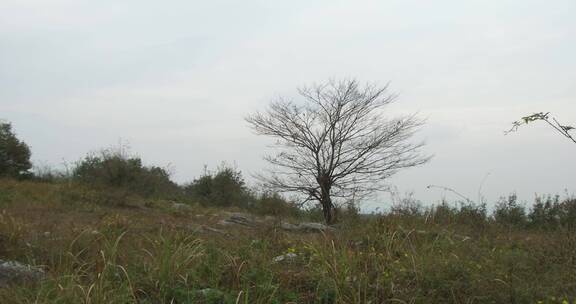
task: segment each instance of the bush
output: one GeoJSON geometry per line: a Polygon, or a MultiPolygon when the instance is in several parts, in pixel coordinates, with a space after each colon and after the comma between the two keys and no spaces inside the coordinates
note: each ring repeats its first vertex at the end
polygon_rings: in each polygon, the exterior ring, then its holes
{"type": "Polygon", "coordinates": [[[576,198],[572,197],[567,198],[561,202],[559,195],[553,196],[555,197],[548,196],[544,198],[542,197],[537,197],[532,209],[528,216],[530,220],[530,226],[543,229],[555,229],[560,227],[572,229],[576,228],[576,198]]]}
{"type": "Polygon", "coordinates": [[[247,209],[257,214],[263,215],[286,216],[296,216],[300,214],[301,210],[294,204],[287,201],[278,193],[266,191],[261,193],[254,191],[247,187],[240,171],[223,162],[218,168],[216,172],[205,170],[203,175],[183,187],[185,195],[191,200],[198,202],[205,206],[228,207],[237,207],[247,209]]]}
{"type": "Polygon", "coordinates": [[[186,195],[196,200],[202,204],[207,205],[223,207],[235,206],[240,207],[247,207],[250,201],[255,199],[245,185],[241,172],[234,168],[226,164],[222,164],[215,174],[206,170],[202,176],[187,185],[184,186],[184,191],[186,195]]]}
{"type": "Polygon", "coordinates": [[[424,210],[423,206],[421,201],[417,200],[413,197],[413,193],[408,193],[402,197],[395,192],[392,192],[392,204],[390,212],[395,215],[410,217],[417,217],[422,215],[424,210]]]}
{"type": "Polygon", "coordinates": [[[98,186],[121,188],[143,196],[173,196],[179,192],[178,186],[170,180],[170,175],[165,169],[154,166],[144,166],[140,157],[129,156],[120,149],[107,149],[97,153],[90,154],[78,163],[72,171],[72,179],[80,182],[98,186]]]}
{"type": "Polygon", "coordinates": [[[30,161],[31,152],[27,144],[19,140],[13,132],[11,124],[4,122],[0,122],[0,176],[20,178],[30,176],[29,170],[31,169],[32,165],[30,161]]]}
{"type": "Polygon", "coordinates": [[[279,217],[288,216],[298,217],[302,213],[299,207],[295,204],[289,202],[283,198],[280,194],[272,192],[264,192],[258,196],[254,203],[250,206],[253,211],[258,214],[265,215],[271,215],[279,217]]]}
{"type": "Polygon", "coordinates": [[[549,196],[545,198],[536,197],[536,201],[529,215],[530,223],[532,227],[548,228],[552,228],[558,226],[559,222],[559,196],[551,197],[549,196]]]}
{"type": "Polygon", "coordinates": [[[576,198],[572,197],[566,199],[561,202],[559,206],[560,212],[560,223],[562,227],[572,229],[576,228],[576,198]]]}
{"type": "Polygon", "coordinates": [[[440,205],[430,207],[425,216],[428,219],[432,222],[437,224],[452,225],[452,224],[467,225],[476,229],[484,229],[487,224],[487,212],[485,204],[476,204],[472,202],[460,202],[458,205],[450,206],[447,202],[443,201],[440,205]]]}
{"type": "Polygon", "coordinates": [[[508,198],[501,198],[499,202],[496,205],[493,213],[493,217],[496,222],[503,225],[508,226],[522,227],[526,225],[528,220],[524,206],[517,203],[517,194],[513,194],[508,196],[508,198]]]}
{"type": "Polygon", "coordinates": [[[66,169],[57,169],[46,164],[35,164],[31,170],[33,174],[32,179],[36,181],[48,183],[60,183],[70,181],[71,177],[71,173],[68,169],[66,162],[66,169]]]}

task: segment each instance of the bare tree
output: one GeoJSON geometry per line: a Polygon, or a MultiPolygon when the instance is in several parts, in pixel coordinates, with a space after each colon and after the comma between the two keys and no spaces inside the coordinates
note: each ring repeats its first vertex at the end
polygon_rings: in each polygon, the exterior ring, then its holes
{"type": "Polygon", "coordinates": [[[399,170],[423,164],[430,159],[420,154],[421,143],[413,144],[408,141],[424,122],[413,115],[386,120],[381,110],[396,99],[395,95],[387,93],[388,86],[380,87],[373,85],[360,86],[356,80],[333,81],[300,89],[298,94],[303,98],[303,102],[295,102],[281,98],[271,103],[265,112],[258,112],[245,118],[256,134],[269,136],[275,138],[278,151],[275,155],[266,156],[265,159],[275,167],[269,174],[257,176],[266,186],[281,192],[296,192],[304,195],[305,201],[317,201],[322,207],[325,220],[329,225],[335,221],[334,208],[338,199],[357,198],[386,188],[384,181],[399,170]]]}
{"type": "Polygon", "coordinates": [[[550,116],[550,112],[545,113],[541,112],[537,113],[523,117],[518,121],[513,122],[511,129],[504,133],[507,134],[514,132],[521,126],[536,121],[543,121],[547,123],[551,127],[557,131],[558,133],[575,143],[576,143],[576,139],[571,133],[575,128],[575,127],[568,125],[561,124],[556,118],[550,116]]]}

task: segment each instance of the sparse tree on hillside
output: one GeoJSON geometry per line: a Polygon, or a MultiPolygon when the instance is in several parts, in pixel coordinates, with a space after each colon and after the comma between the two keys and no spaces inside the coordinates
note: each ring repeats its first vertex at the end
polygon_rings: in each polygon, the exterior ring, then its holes
{"type": "Polygon", "coordinates": [[[268,175],[259,177],[265,185],[276,191],[302,193],[306,201],[316,200],[322,207],[325,220],[329,225],[335,221],[334,209],[337,200],[355,198],[387,188],[385,180],[399,170],[423,164],[430,159],[420,154],[421,143],[410,143],[409,140],[423,123],[415,115],[386,119],[381,111],[383,107],[393,102],[397,96],[388,93],[387,86],[361,85],[355,80],[332,81],[299,90],[299,94],[303,99],[302,103],[282,99],[272,102],[266,112],[258,112],[245,118],[256,134],[269,136],[276,139],[277,154],[264,158],[277,168],[268,175]]]}
{"type": "Polygon", "coordinates": [[[535,113],[531,115],[523,117],[519,120],[512,123],[512,128],[504,133],[506,134],[517,131],[520,126],[528,124],[535,121],[543,121],[558,132],[560,134],[570,140],[574,143],[576,143],[576,138],[570,132],[574,131],[576,128],[570,125],[566,125],[562,124],[555,118],[550,116],[550,112],[545,113],[541,112],[539,113],[535,113]]]}
{"type": "Polygon", "coordinates": [[[32,166],[30,161],[31,153],[29,148],[26,143],[23,142],[18,139],[12,130],[12,127],[10,123],[0,121],[0,176],[20,177],[28,173],[32,166]]]}

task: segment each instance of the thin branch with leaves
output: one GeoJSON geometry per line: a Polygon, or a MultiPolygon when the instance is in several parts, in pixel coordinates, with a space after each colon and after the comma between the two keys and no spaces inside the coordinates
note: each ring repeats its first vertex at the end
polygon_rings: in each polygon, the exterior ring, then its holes
{"type": "Polygon", "coordinates": [[[551,116],[550,112],[539,112],[534,114],[523,117],[519,120],[512,123],[512,128],[504,133],[507,134],[517,131],[520,126],[529,124],[535,121],[543,121],[550,126],[560,134],[575,143],[576,143],[576,139],[571,132],[576,128],[570,125],[561,124],[556,118],[551,116]]]}

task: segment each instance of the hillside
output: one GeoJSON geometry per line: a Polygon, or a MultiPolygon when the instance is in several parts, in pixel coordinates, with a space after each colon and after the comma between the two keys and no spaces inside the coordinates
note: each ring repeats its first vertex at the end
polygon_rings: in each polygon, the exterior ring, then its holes
{"type": "Polygon", "coordinates": [[[0,259],[30,266],[38,275],[4,282],[0,290],[0,303],[568,303],[576,298],[576,235],[568,229],[549,230],[507,227],[462,214],[449,218],[435,214],[424,216],[397,213],[380,216],[348,218],[331,229],[291,229],[306,219],[249,215],[230,208],[210,208],[159,200],[143,199],[135,195],[117,197],[114,190],[103,191],[80,185],[0,180],[0,259]],[[124,204],[114,204],[114,199],[123,200],[124,204]]]}

